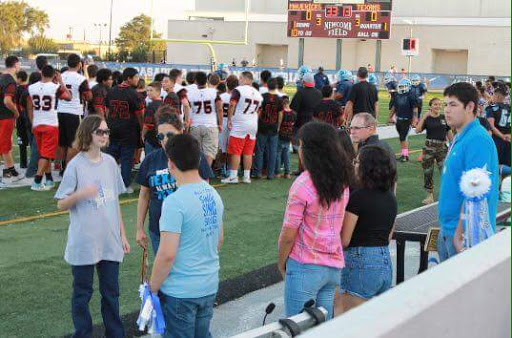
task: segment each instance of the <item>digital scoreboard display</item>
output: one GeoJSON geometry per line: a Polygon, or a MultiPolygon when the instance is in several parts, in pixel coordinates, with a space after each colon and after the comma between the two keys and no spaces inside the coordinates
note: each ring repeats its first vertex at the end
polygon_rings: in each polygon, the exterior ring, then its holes
{"type": "Polygon", "coordinates": [[[308,37],[323,38],[344,38],[367,39],[390,39],[392,0],[385,1],[367,0],[288,0],[288,37],[295,37],[304,38],[308,37]]]}

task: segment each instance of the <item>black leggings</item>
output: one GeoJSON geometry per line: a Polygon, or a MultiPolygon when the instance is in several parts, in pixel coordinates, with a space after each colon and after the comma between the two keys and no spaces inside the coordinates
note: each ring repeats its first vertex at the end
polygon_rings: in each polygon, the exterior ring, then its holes
{"type": "Polygon", "coordinates": [[[406,141],[410,129],[411,123],[411,119],[397,119],[396,124],[396,129],[399,135],[399,138],[401,142],[406,141]]]}

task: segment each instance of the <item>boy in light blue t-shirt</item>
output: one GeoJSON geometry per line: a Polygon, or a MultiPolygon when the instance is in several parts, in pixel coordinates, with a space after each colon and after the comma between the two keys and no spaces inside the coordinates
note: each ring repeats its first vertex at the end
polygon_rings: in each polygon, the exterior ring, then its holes
{"type": "Polygon", "coordinates": [[[218,287],[219,258],[218,253],[223,237],[222,223],[223,213],[223,203],[217,191],[201,178],[198,171],[200,160],[200,147],[196,139],[189,135],[177,135],[168,140],[165,150],[169,160],[169,168],[177,183],[178,190],[164,200],[160,220],[160,244],[154,263],[150,284],[151,291],[156,293],[160,290],[163,295],[163,309],[166,325],[164,337],[183,336],[210,337],[209,327],[213,312],[213,307],[218,287]]]}

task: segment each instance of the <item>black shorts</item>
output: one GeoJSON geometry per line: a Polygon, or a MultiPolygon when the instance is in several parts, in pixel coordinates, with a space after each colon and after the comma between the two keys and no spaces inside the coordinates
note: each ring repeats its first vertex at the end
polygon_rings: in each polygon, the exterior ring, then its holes
{"type": "Polygon", "coordinates": [[[507,142],[493,135],[493,139],[495,143],[497,149],[499,164],[502,165],[510,166],[511,164],[511,146],[510,142],[507,142]]]}
{"type": "Polygon", "coordinates": [[[411,119],[403,119],[397,118],[396,125],[395,125],[397,132],[398,132],[400,141],[402,142],[406,140],[410,129],[411,123],[411,119]]]}
{"type": "Polygon", "coordinates": [[[71,148],[75,138],[76,133],[80,123],[80,116],[72,114],[64,113],[58,113],[59,131],[59,146],[64,147],[71,148]]]}

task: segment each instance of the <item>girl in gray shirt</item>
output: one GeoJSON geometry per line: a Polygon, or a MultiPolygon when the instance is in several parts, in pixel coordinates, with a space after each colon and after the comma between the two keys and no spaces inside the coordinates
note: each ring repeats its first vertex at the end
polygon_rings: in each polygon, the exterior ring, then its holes
{"type": "Polygon", "coordinates": [[[75,328],[75,336],[90,336],[92,332],[92,321],[88,305],[93,292],[93,277],[95,267],[98,274],[101,297],[101,310],[107,337],[125,337],[124,329],[119,313],[119,264],[123,259],[124,254],[130,252],[130,246],[126,238],[124,226],[120,209],[118,195],[126,190],[116,161],[110,156],[100,151],[107,145],[110,131],[104,119],[97,115],[91,115],[82,121],[77,131],[76,146],[80,151],[67,166],[61,183],[55,197],[58,201],[58,209],[70,211],[70,223],[64,259],[72,266],[73,282],[72,307],[72,317],[75,328]]]}

